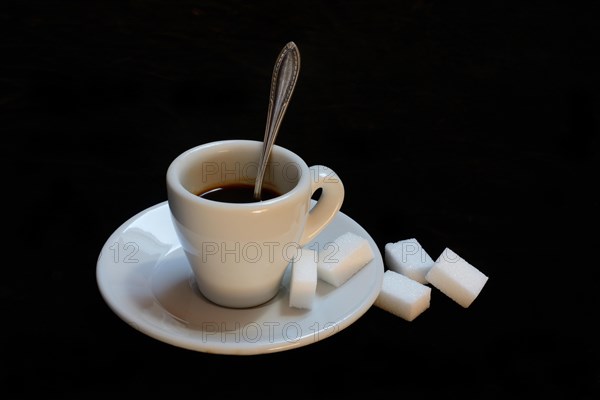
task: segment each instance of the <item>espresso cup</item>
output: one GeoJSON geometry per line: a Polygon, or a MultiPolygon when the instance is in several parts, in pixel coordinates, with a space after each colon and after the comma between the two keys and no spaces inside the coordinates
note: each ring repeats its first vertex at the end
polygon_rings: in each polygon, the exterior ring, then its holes
{"type": "Polygon", "coordinates": [[[334,218],[340,209],[344,198],[344,187],[338,175],[331,169],[322,165],[308,166],[299,155],[278,145],[274,145],[264,177],[263,189],[272,194],[264,200],[256,201],[251,198],[241,199],[234,193],[241,187],[253,188],[263,144],[259,141],[243,140],[224,140],[204,144],[190,149],[177,156],[168,167],[166,178],[168,202],[174,227],[191,268],[199,291],[209,300],[221,306],[236,308],[253,307],[267,302],[279,292],[284,274],[291,261],[301,255],[302,247],[314,239],[334,218]],[[312,198],[317,189],[322,190],[314,206],[312,198]],[[209,196],[221,191],[224,198],[209,196]]]}

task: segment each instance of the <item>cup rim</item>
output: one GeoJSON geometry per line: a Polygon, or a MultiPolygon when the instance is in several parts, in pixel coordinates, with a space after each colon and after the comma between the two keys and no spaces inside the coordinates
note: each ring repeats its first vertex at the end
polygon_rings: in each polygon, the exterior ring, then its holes
{"type": "Polygon", "coordinates": [[[303,159],[291,150],[276,144],[273,145],[272,152],[285,154],[286,158],[291,159],[300,166],[301,175],[293,188],[278,196],[270,199],[261,201],[244,203],[230,203],[217,201],[204,198],[194,194],[184,187],[179,178],[181,170],[187,165],[190,158],[196,153],[217,147],[225,147],[235,145],[246,146],[246,149],[255,145],[258,155],[263,142],[254,140],[242,139],[227,139],[208,142],[190,148],[181,153],[172,160],[167,170],[166,179],[168,186],[178,195],[188,200],[216,207],[241,209],[239,208],[263,208],[268,205],[271,205],[286,201],[300,192],[304,186],[303,182],[309,178],[309,167],[303,159]]]}

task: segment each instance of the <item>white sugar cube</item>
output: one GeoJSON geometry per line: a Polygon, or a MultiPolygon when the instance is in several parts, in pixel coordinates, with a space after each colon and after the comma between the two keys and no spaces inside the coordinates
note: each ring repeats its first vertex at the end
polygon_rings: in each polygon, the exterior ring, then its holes
{"type": "Polygon", "coordinates": [[[428,282],[459,304],[465,308],[469,307],[478,295],[489,278],[450,249],[446,248],[438,258],[426,276],[428,282]]]}
{"type": "Polygon", "coordinates": [[[386,270],[384,276],[381,290],[374,303],[374,305],[408,321],[412,321],[423,312],[430,307],[431,293],[431,288],[421,283],[411,279],[401,274],[391,270],[386,270]]]}
{"type": "Polygon", "coordinates": [[[368,241],[364,238],[351,232],[347,232],[339,236],[332,242],[325,244],[319,255],[319,261],[317,266],[318,278],[336,287],[340,286],[348,280],[374,258],[372,249],[368,241]]]}
{"type": "Polygon", "coordinates": [[[389,269],[402,274],[420,283],[427,284],[425,276],[434,263],[433,259],[429,255],[415,238],[411,238],[392,243],[385,244],[385,256],[386,264],[389,269]]]}
{"type": "Polygon", "coordinates": [[[299,257],[294,259],[291,266],[291,271],[289,295],[289,306],[294,308],[311,309],[315,295],[317,283],[317,266],[316,251],[304,248],[301,252],[299,257]]]}

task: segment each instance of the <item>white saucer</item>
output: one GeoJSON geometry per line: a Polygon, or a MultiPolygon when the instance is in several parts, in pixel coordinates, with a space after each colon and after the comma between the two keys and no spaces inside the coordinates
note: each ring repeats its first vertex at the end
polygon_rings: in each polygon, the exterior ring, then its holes
{"type": "Polygon", "coordinates": [[[341,286],[337,288],[322,281],[318,282],[313,308],[308,310],[289,307],[289,269],[279,294],[267,303],[250,309],[233,309],[221,307],[207,300],[199,293],[173,227],[167,202],[165,201],[140,212],[121,225],[109,238],[102,249],[97,264],[97,283],[104,300],[117,315],[136,329],[154,338],[179,347],[209,353],[245,355],[278,352],[311,344],[329,337],[352,324],[372,306],[381,288],[384,270],[383,260],[376,244],[368,233],[352,219],[340,212],[334,220],[308,247],[314,249],[317,245],[322,249],[339,235],[351,231],[369,240],[375,258],[341,286]]]}

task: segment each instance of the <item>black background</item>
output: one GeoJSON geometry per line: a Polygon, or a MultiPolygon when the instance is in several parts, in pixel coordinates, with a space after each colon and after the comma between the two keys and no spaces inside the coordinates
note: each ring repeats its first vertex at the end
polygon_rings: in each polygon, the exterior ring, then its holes
{"type": "Polygon", "coordinates": [[[0,7],[0,120],[4,226],[2,276],[0,283],[0,378],[3,390],[112,391],[116,392],[217,394],[332,395],[388,389],[393,396],[432,394],[497,398],[518,394],[592,399],[600,393],[597,295],[597,229],[600,96],[597,9],[551,2],[352,1],[57,1],[4,1],[0,7]],[[374,307],[348,328],[323,341],[289,351],[253,356],[230,356],[199,353],[160,342],[133,329],[111,311],[96,288],[96,260],[107,239],[127,218],[166,199],[165,172],[171,160],[185,149],[212,140],[235,138],[263,140],[271,72],[277,54],[287,41],[295,41],[303,59],[299,80],[276,142],[300,154],[309,164],[327,164],[342,177],[347,191],[342,211],[364,227],[383,250],[386,243],[415,237],[434,259],[447,246],[490,277],[473,305],[465,310],[434,288],[430,308],[410,323],[374,307]]]}

